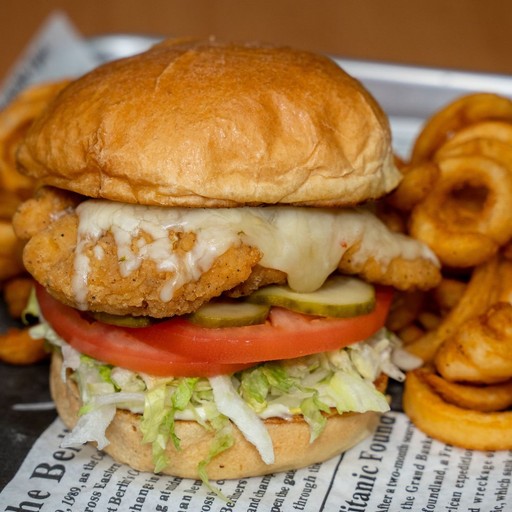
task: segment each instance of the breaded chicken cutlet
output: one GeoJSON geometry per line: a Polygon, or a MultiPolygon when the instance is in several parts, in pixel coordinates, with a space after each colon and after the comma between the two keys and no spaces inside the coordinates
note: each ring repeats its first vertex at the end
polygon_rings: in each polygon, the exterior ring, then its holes
{"type": "MultiPolygon", "coordinates": [[[[142,230],[130,242],[132,252],[140,262],[130,272],[122,269],[123,257],[119,252],[119,245],[113,232],[106,230],[95,240],[85,240],[85,245],[79,248],[79,217],[76,208],[81,202],[78,196],[50,187],[40,190],[36,198],[25,203],[16,216],[15,221],[17,233],[28,241],[24,253],[24,261],[28,271],[58,299],[74,308],[80,308],[85,301],[89,310],[118,315],[142,315],[160,318],[194,312],[203,304],[221,295],[236,297],[250,294],[261,286],[286,282],[287,274],[281,270],[263,267],[260,263],[263,256],[260,250],[243,242],[243,236],[216,258],[207,269],[183,273],[191,279],[173,286],[172,297],[162,291],[176,280],[177,269],[158,265],[152,257],[145,258],[143,248],[154,241],[149,233],[142,230]],[[86,297],[78,297],[75,281],[80,253],[86,255],[90,266],[83,284],[87,290],[86,297]]],[[[410,242],[391,232],[382,224],[375,221],[379,239],[391,239],[403,249],[390,257],[385,253],[379,257],[360,259],[357,254],[365,244],[364,234],[344,249],[337,268],[343,274],[356,274],[371,282],[391,286],[402,290],[431,288],[439,281],[438,267],[432,259],[421,256],[410,259],[407,255],[410,242]]],[[[184,258],[197,242],[195,233],[184,230],[168,230],[168,241],[174,253],[184,258]]],[[[388,243],[385,247],[395,247],[388,243]]]]}

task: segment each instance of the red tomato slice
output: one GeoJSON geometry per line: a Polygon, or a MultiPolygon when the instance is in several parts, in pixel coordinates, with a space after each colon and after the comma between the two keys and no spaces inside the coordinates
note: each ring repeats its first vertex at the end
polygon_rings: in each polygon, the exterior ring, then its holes
{"type": "Polygon", "coordinates": [[[135,338],[128,332],[110,325],[84,318],[80,312],[59,302],[53,298],[41,287],[37,285],[36,290],[39,305],[43,316],[52,326],[55,331],[74,348],[80,352],[103,362],[135,371],[142,372],[157,376],[191,376],[204,377],[223,374],[230,374],[254,365],[252,364],[220,364],[176,354],[169,350],[151,346],[135,338]]]}
{"type": "Polygon", "coordinates": [[[368,338],[383,326],[391,303],[392,291],[387,288],[378,288],[376,292],[376,307],[373,312],[358,317],[337,319],[306,316],[279,308],[273,308],[266,324],[233,328],[206,328],[198,326],[182,318],[176,318],[142,328],[122,328],[106,324],[86,318],[78,311],[60,303],[47,294],[43,287],[37,286],[37,296],[43,316],[53,327],[58,334],[77,350],[104,362],[137,371],[160,376],[207,376],[232,373],[264,361],[293,358],[340,348],[368,338]]]}
{"type": "Polygon", "coordinates": [[[376,307],[371,313],[349,318],[325,318],[308,316],[281,308],[272,308],[266,324],[231,328],[207,328],[196,325],[183,318],[176,318],[147,327],[135,329],[133,336],[153,347],[168,347],[175,353],[190,357],[200,354],[204,360],[220,363],[250,363],[299,357],[305,355],[333,350],[364,340],[379,330],[385,323],[392,298],[392,289],[381,287],[376,289],[376,307]]]}

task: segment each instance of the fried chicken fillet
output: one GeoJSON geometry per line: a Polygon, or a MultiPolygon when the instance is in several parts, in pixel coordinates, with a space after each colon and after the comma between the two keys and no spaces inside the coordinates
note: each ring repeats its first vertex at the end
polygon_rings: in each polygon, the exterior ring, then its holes
{"type": "MultiPolygon", "coordinates": [[[[142,315],[160,318],[190,313],[208,301],[223,294],[232,297],[247,295],[264,285],[286,282],[286,272],[259,265],[262,255],[257,248],[240,242],[229,248],[214,261],[211,267],[196,278],[180,286],[169,300],[161,300],[161,289],[175,276],[173,271],[159,270],[153,260],[142,260],[141,265],[128,275],[122,275],[118,262],[119,257],[115,240],[112,232],[106,232],[96,243],[86,248],[91,264],[88,276],[87,309],[118,315],[142,315]],[[102,258],[94,257],[99,252],[102,258]]],[[[75,271],[78,223],[76,208],[80,202],[79,197],[50,187],[40,190],[36,198],[25,203],[14,220],[18,235],[28,241],[24,253],[24,262],[29,272],[61,301],[75,308],[80,306],[73,291],[72,278],[75,271]]],[[[380,222],[378,226],[381,239],[390,238],[403,246],[403,250],[389,258],[385,254],[380,260],[375,258],[359,260],[357,254],[364,240],[358,238],[345,251],[338,264],[338,270],[346,274],[356,274],[371,282],[392,286],[401,290],[430,288],[438,283],[439,273],[434,260],[426,255],[411,259],[407,257],[407,245],[401,235],[391,232],[380,222]]],[[[196,242],[194,233],[170,231],[169,238],[175,252],[183,254],[190,252],[196,242]]],[[[151,239],[150,233],[141,233],[140,238],[151,239]]],[[[137,237],[131,242],[135,247],[138,241],[137,237]]]]}

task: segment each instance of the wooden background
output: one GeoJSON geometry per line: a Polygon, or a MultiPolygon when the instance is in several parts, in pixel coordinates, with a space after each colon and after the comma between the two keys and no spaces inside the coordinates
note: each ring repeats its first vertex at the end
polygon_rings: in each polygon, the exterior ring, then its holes
{"type": "Polygon", "coordinates": [[[0,79],[4,77],[19,55],[50,12],[59,9],[65,11],[81,33],[87,36],[109,33],[137,33],[157,35],[196,36],[215,35],[223,39],[257,40],[282,43],[348,57],[465,70],[472,70],[512,75],[512,2],[508,0],[235,0],[0,0],[0,79]]]}

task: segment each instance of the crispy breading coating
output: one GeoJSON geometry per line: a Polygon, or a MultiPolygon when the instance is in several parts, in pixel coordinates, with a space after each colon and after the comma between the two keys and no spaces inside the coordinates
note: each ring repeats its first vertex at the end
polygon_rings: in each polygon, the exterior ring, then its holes
{"type": "MultiPolygon", "coordinates": [[[[112,235],[108,233],[99,240],[97,246],[101,248],[102,256],[101,260],[90,257],[91,266],[88,284],[87,302],[89,311],[100,311],[117,315],[147,315],[158,318],[187,313],[194,311],[202,304],[221,294],[225,290],[232,288],[249,277],[252,268],[260,258],[259,250],[246,246],[232,247],[217,259],[210,270],[201,275],[198,281],[187,283],[176,291],[171,301],[163,302],[160,296],[160,290],[163,284],[172,277],[172,272],[158,270],[152,261],[144,260],[141,265],[127,276],[122,276],[119,270],[117,248],[112,235]]],[[[27,270],[57,298],[66,304],[74,307],[78,306],[72,284],[72,275],[74,271],[74,255],[77,237],[77,215],[68,214],[61,217],[53,223],[50,229],[31,238],[24,251],[24,262],[27,270]]],[[[185,235],[178,244],[175,250],[182,250],[190,242],[185,235]]]]}
{"type": "MultiPolygon", "coordinates": [[[[87,276],[86,304],[88,310],[120,315],[146,315],[158,318],[193,312],[206,302],[223,294],[235,297],[246,295],[262,286],[286,282],[286,274],[279,270],[266,268],[259,265],[262,255],[258,249],[242,243],[233,245],[213,262],[212,267],[195,280],[191,280],[176,288],[170,301],[162,299],[162,287],[174,277],[173,270],[160,270],[152,259],[142,259],[141,264],[127,275],[121,273],[116,242],[111,232],[105,232],[94,245],[86,245],[84,252],[90,266],[87,276]]],[[[28,240],[24,252],[24,263],[28,271],[58,299],[73,307],[81,307],[76,292],[76,286],[73,282],[76,265],[75,257],[77,249],[78,217],[73,207],[79,202],[75,196],[52,189],[43,189],[36,198],[29,201],[17,212],[15,223],[18,234],[28,240]]],[[[439,271],[434,262],[422,258],[410,260],[400,257],[391,260],[386,268],[371,258],[364,265],[352,263],[353,250],[348,250],[340,262],[339,268],[343,273],[357,274],[372,282],[393,286],[402,289],[428,288],[438,283],[439,271]]],[[[172,242],[174,251],[185,256],[194,246],[196,234],[170,231],[169,238],[172,242]]],[[[132,240],[132,250],[136,253],[140,238],[148,238],[149,234],[143,233],[132,240]]]]}
{"type": "Polygon", "coordinates": [[[345,252],[338,265],[338,269],[341,273],[350,274],[355,274],[369,282],[376,283],[393,287],[403,291],[412,290],[428,290],[438,285],[441,279],[439,269],[432,261],[422,258],[409,259],[402,257],[398,257],[391,259],[387,266],[383,266],[375,259],[371,258],[362,263],[354,261],[353,254],[359,249],[357,244],[345,252]]]}

